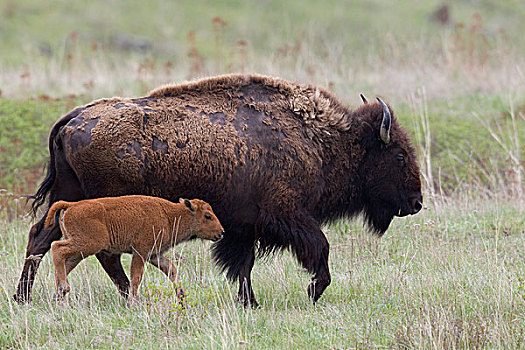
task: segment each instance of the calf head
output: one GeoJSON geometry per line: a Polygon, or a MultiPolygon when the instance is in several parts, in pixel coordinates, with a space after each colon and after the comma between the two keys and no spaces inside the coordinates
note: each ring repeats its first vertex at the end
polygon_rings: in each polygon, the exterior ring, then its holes
{"type": "Polygon", "coordinates": [[[185,205],[186,209],[191,213],[189,215],[193,218],[192,223],[192,230],[194,235],[199,238],[215,241],[221,239],[224,233],[224,230],[220,222],[214,213],[211,207],[207,202],[197,199],[190,200],[181,198],[179,202],[185,205]]]}
{"type": "Polygon", "coordinates": [[[390,109],[381,99],[377,98],[379,103],[369,103],[364,99],[365,104],[357,111],[363,119],[363,138],[365,153],[360,173],[362,182],[364,214],[370,227],[380,235],[385,232],[394,216],[405,216],[411,214],[415,214],[422,209],[422,198],[420,172],[415,153],[408,136],[398,123],[390,109]]]}

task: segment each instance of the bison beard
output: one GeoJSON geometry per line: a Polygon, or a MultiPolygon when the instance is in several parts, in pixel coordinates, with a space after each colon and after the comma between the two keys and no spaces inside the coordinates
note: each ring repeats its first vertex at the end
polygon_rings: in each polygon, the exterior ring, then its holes
{"type": "MultiPolygon", "coordinates": [[[[98,100],[74,110],[60,119],[52,128],[49,140],[50,160],[46,177],[34,197],[33,210],[45,203],[48,209],[57,200],[75,201],[83,199],[131,194],[154,195],[176,202],[179,197],[201,198],[211,204],[226,231],[224,238],[213,246],[213,258],[225,270],[229,279],[239,281],[238,299],[245,305],[258,305],[250,282],[255,257],[289,249],[313,276],[307,291],[313,302],[317,301],[331,281],[328,265],[329,243],[320,228],[326,222],[362,214],[373,232],[384,234],[393,217],[416,213],[421,207],[421,188],[419,168],[409,139],[384,101],[370,103],[362,96],[364,104],[353,112],[345,107],[330,93],[318,87],[301,85],[276,78],[252,75],[229,75],[159,89],[142,98],[130,99],[118,98],[98,100]]],[[[21,302],[29,300],[39,259],[61,235],[59,229],[45,230],[41,220],[30,229],[25,262],[15,299],[21,302]]],[[[128,294],[129,281],[122,268],[119,255],[102,253],[96,256],[123,296],[128,294]]]]}

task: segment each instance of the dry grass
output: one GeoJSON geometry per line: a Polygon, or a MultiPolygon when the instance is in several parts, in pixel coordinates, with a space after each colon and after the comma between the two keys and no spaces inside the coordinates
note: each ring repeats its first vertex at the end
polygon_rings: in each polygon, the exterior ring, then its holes
{"type": "Polygon", "coordinates": [[[358,103],[358,92],[387,96],[393,103],[400,103],[424,88],[428,100],[447,99],[474,94],[494,94],[514,97],[524,95],[525,85],[525,59],[518,48],[511,46],[503,31],[488,37],[482,23],[474,16],[468,24],[440,31],[441,39],[438,44],[428,42],[427,38],[406,42],[391,36],[373,39],[358,53],[354,52],[341,41],[334,41],[311,29],[295,41],[283,44],[263,57],[255,44],[242,40],[235,42],[225,42],[222,31],[223,25],[220,18],[213,21],[215,51],[209,55],[200,52],[195,43],[195,32],[189,32],[186,50],[175,51],[168,60],[154,59],[141,53],[127,54],[112,53],[102,49],[94,41],[90,46],[82,45],[75,31],[49,56],[36,55],[29,64],[18,66],[6,65],[0,69],[0,83],[4,97],[21,98],[43,94],[59,97],[71,94],[82,95],[87,99],[116,95],[135,96],[161,85],[206,76],[231,72],[255,72],[282,77],[306,83],[319,84],[331,89],[350,102],[358,103]]]}

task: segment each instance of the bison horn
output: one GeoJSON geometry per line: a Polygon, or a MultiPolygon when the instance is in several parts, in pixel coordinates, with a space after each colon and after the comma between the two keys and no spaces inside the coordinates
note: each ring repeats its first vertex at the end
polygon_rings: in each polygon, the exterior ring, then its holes
{"type": "Polygon", "coordinates": [[[378,97],[377,98],[377,99],[381,105],[383,110],[383,116],[381,125],[380,130],[380,135],[381,139],[385,144],[389,144],[390,142],[390,136],[391,118],[391,114],[387,105],[378,97]]]}
{"type": "Polygon", "coordinates": [[[368,104],[368,101],[365,96],[361,93],[360,96],[364,104],[368,104]]]}

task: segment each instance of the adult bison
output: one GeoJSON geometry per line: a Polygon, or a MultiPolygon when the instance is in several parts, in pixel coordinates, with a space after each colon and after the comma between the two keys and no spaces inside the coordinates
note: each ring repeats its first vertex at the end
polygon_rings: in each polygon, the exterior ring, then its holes
{"type": "MultiPolygon", "coordinates": [[[[74,110],[57,121],[52,128],[49,139],[50,160],[47,174],[34,197],[33,210],[37,209],[48,199],[46,207],[59,200],[73,201],[89,198],[135,194],[153,195],[176,201],[179,197],[200,198],[211,204],[226,230],[225,237],[213,246],[214,260],[226,271],[230,279],[239,281],[238,299],[246,305],[257,305],[250,277],[256,254],[261,255],[289,248],[313,277],[307,293],[316,302],[331,281],[328,264],[329,244],[320,227],[325,222],[362,213],[372,231],[383,235],[394,217],[417,213],[422,207],[420,174],[414,151],[406,134],[387,105],[378,98],[378,103],[366,103],[354,111],[348,109],[328,92],[318,87],[301,85],[280,79],[261,76],[230,75],[157,89],[145,97],[132,99],[116,98],[99,100],[74,110]]],[[[47,230],[43,228],[44,217],[30,229],[24,267],[15,297],[19,301],[29,300],[34,277],[41,258],[61,235],[57,228],[47,230]]],[[[119,255],[101,251],[96,257],[123,295],[127,295],[129,281],[122,268],[119,255]]]]}

